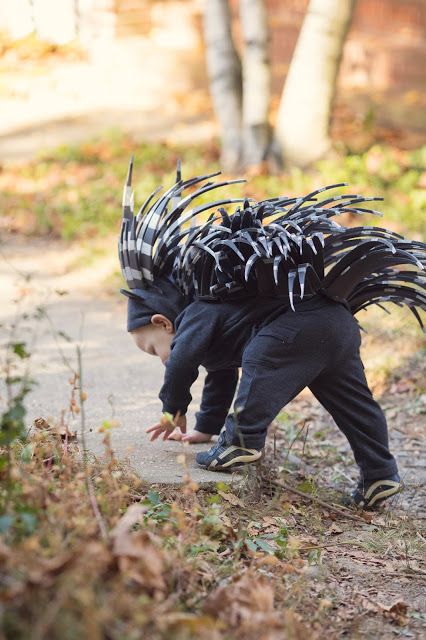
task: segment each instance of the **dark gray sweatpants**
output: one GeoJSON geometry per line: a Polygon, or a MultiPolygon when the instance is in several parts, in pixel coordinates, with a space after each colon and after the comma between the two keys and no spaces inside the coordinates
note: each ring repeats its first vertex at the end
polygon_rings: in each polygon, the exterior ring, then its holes
{"type": "Polygon", "coordinates": [[[268,426],[282,408],[307,386],[319,401],[328,411],[348,440],[364,480],[380,479],[397,473],[397,465],[388,448],[388,433],[386,419],[380,407],[373,398],[367,383],[359,351],[361,341],[359,328],[351,313],[342,305],[323,298],[316,298],[299,304],[295,312],[290,311],[280,316],[259,331],[246,347],[242,361],[242,374],[234,406],[234,413],[228,415],[225,425],[227,443],[258,449],[263,448],[268,426]]]}

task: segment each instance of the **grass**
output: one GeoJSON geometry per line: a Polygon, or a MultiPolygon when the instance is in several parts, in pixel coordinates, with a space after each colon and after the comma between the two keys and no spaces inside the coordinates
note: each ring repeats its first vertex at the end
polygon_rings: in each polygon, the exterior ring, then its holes
{"type": "MultiPolygon", "coordinates": [[[[119,131],[111,131],[99,139],[73,146],[63,146],[51,152],[41,154],[38,159],[19,167],[4,169],[0,177],[4,205],[0,214],[0,225],[6,229],[31,234],[48,234],[70,240],[102,236],[118,230],[120,217],[120,200],[129,157],[133,152],[136,161],[135,184],[137,203],[141,204],[150,192],[160,184],[167,186],[173,182],[176,159],[183,158],[184,177],[217,171],[219,150],[215,141],[206,146],[174,146],[164,143],[141,143],[119,131]]],[[[425,237],[426,182],[426,146],[413,151],[403,151],[391,146],[375,145],[363,153],[342,155],[318,162],[310,172],[293,169],[286,173],[253,176],[247,185],[228,188],[227,194],[252,196],[256,198],[272,197],[280,194],[301,195],[319,186],[339,182],[348,182],[350,191],[385,197],[385,201],[377,206],[386,216],[379,225],[389,226],[420,239],[425,237]]],[[[366,223],[372,223],[371,217],[365,217],[366,223]]]]}

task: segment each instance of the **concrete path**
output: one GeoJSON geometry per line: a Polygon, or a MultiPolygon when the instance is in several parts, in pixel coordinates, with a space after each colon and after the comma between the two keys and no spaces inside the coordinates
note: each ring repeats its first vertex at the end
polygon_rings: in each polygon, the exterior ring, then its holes
{"type": "Polygon", "coordinates": [[[5,61],[0,66],[3,90],[0,94],[0,165],[6,165],[29,161],[43,151],[65,144],[74,144],[105,135],[105,131],[119,129],[146,141],[164,141],[176,143],[200,143],[210,140],[216,131],[209,101],[202,59],[193,60],[190,41],[181,43],[177,50],[165,43],[159,44],[146,37],[129,37],[112,42],[92,44],[89,59],[72,61],[50,59],[21,62],[17,68],[9,68],[5,61]]]}
{"type": "MultiPolygon", "coordinates": [[[[127,459],[143,479],[151,483],[180,483],[184,474],[183,466],[175,460],[184,451],[187,457],[191,477],[200,484],[232,480],[229,474],[213,474],[197,468],[194,458],[196,451],[209,447],[205,445],[190,446],[175,442],[149,442],[144,430],[160,418],[161,406],[157,396],[163,378],[163,367],[160,361],[137,350],[125,329],[125,300],[103,293],[105,278],[116,269],[114,244],[111,240],[111,253],[95,267],[77,270],[71,270],[69,266],[78,262],[81,250],[39,240],[9,239],[0,246],[0,325],[1,343],[5,342],[7,327],[16,312],[15,295],[25,288],[29,290],[21,311],[34,311],[37,305],[44,304],[50,320],[21,320],[18,335],[30,343],[35,332],[37,336],[32,359],[32,372],[38,383],[27,402],[29,424],[38,417],[57,419],[69,404],[71,387],[69,381],[71,374],[64,358],[76,369],[76,344],[80,340],[83,356],[83,385],[88,397],[85,402],[89,448],[97,453],[103,452],[102,435],[97,431],[104,420],[116,419],[120,425],[112,430],[112,448],[120,459],[127,459]],[[29,284],[16,272],[16,268],[33,276],[29,284]],[[55,334],[55,330],[64,332],[73,340],[69,342],[55,334]],[[68,290],[68,295],[58,295],[54,290],[68,290]]],[[[193,387],[194,399],[189,411],[190,424],[194,422],[194,415],[202,388],[202,377],[193,387]]],[[[72,428],[79,429],[79,420],[72,428]]]]}

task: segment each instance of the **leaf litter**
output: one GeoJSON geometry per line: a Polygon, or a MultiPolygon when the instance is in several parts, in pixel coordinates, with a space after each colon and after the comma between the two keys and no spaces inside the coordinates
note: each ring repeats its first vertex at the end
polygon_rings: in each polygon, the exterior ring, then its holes
{"type": "MultiPolygon", "coordinates": [[[[187,473],[183,487],[148,487],[123,464],[116,460],[109,444],[109,425],[105,425],[105,456],[84,458],[76,435],[69,429],[64,414],[58,423],[49,418],[37,420],[26,443],[16,443],[12,450],[12,473],[17,489],[14,517],[0,517],[0,597],[4,638],[107,638],[111,640],[126,638],[168,638],[296,640],[309,634],[312,638],[365,637],[393,638],[400,628],[406,637],[421,637],[425,627],[426,545],[422,491],[415,482],[408,483],[407,493],[387,508],[365,515],[339,507],[339,489],[347,486],[352,468],[337,431],[329,428],[326,414],[302,397],[291,406],[297,421],[311,419],[310,438],[291,447],[303,464],[298,467],[280,457],[293,419],[290,413],[276,432],[274,452],[255,470],[249,468],[243,482],[227,487],[220,484],[213,490],[200,490],[187,473]],[[92,508],[95,500],[107,534],[103,539],[92,508]],[[284,479],[297,493],[273,483],[284,479]],[[96,491],[88,496],[86,473],[96,491]]],[[[399,387],[391,380],[383,398],[386,406],[396,406],[401,395],[400,411],[388,418],[393,439],[400,436],[405,448],[416,450],[422,414],[410,412],[420,380],[405,369],[397,373],[407,381],[399,387]]],[[[287,437],[293,443],[294,429],[287,437]]]]}

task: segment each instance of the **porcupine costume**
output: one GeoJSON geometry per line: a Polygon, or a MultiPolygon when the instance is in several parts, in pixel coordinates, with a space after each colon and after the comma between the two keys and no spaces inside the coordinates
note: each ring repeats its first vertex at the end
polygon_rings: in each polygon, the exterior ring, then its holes
{"type": "MultiPolygon", "coordinates": [[[[386,420],[368,388],[359,354],[359,330],[352,315],[372,304],[387,302],[408,306],[423,328],[419,310],[426,309],[425,274],[426,244],[407,241],[400,235],[382,228],[369,226],[344,228],[331,218],[344,213],[360,214],[377,212],[359,205],[378,199],[352,195],[337,195],[318,200],[325,190],[345,186],[340,184],[319,189],[301,198],[274,198],[258,202],[227,198],[188,209],[199,196],[237,181],[207,182],[218,173],[183,181],[178,167],[176,183],[160,197],[154,192],[134,218],[131,184],[132,168],[131,162],[123,200],[124,212],[119,247],[122,270],[130,289],[128,296],[141,302],[146,317],[139,324],[147,323],[154,312],[165,313],[173,322],[184,308],[186,320],[178,326],[174,348],[167,364],[165,382],[160,396],[165,411],[174,413],[182,403],[184,413],[190,398],[185,385],[171,392],[173,375],[190,386],[194,378],[192,368],[186,377],[184,359],[194,340],[210,322],[196,326],[200,314],[191,316],[190,309],[202,310],[206,317],[210,314],[233,313],[259,305],[259,300],[276,300],[281,306],[279,313],[269,315],[266,324],[257,324],[255,335],[244,343],[242,362],[243,371],[233,414],[228,414],[218,445],[196,457],[199,464],[210,469],[228,468],[257,459],[263,446],[267,426],[283,406],[307,386],[331,414],[348,439],[361,470],[362,484],[358,489],[359,503],[374,502],[395,493],[399,486],[396,464],[388,449],[386,420]],[[236,202],[243,204],[231,215],[222,207],[236,202]],[[197,223],[197,216],[213,210],[207,220],[197,223]],[[173,302],[174,309],[167,314],[161,304],[173,302]],[[387,478],[387,485],[377,483],[387,478]],[[372,494],[366,497],[365,486],[372,494]],[[194,189],[184,197],[185,190],[194,189]]],[[[198,353],[193,352],[193,358],[198,371],[198,353]]]]}
{"type": "Polygon", "coordinates": [[[423,327],[417,308],[426,310],[426,246],[423,242],[405,240],[400,234],[378,227],[368,226],[346,228],[335,223],[331,218],[346,213],[383,215],[374,210],[360,207],[361,203],[383,199],[353,195],[334,195],[318,202],[317,197],[324,191],[345,186],[345,183],[329,185],[300,198],[273,198],[259,202],[238,198],[225,198],[189,208],[197,198],[210,191],[243,181],[206,182],[211,178],[218,176],[220,172],[183,181],[179,164],[175,184],[161,196],[155,199],[161,187],[153,192],[134,217],[133,193],[131,185],[133,164],[131,160],[123,196],[123,218],[119,243],[119,255],[123,276],[131,290],[147,291],[166,277],[176,286],[188,303],[195,297],[213,300],[235,299],[255,294],[286,297],[292,309],[295,291],[303,299],[304,295],[322,291],[334,300],[345,300],[353,315],[372,304],[387,302],[408,306],[423,327]],[[238,202],[244,204],[230,216],[222,206],[238,202]],[[208,220],[194,226],[189,223],[213,208],[208,220]],[[183,191],[198,187],[183,198],[183,191]]]}

